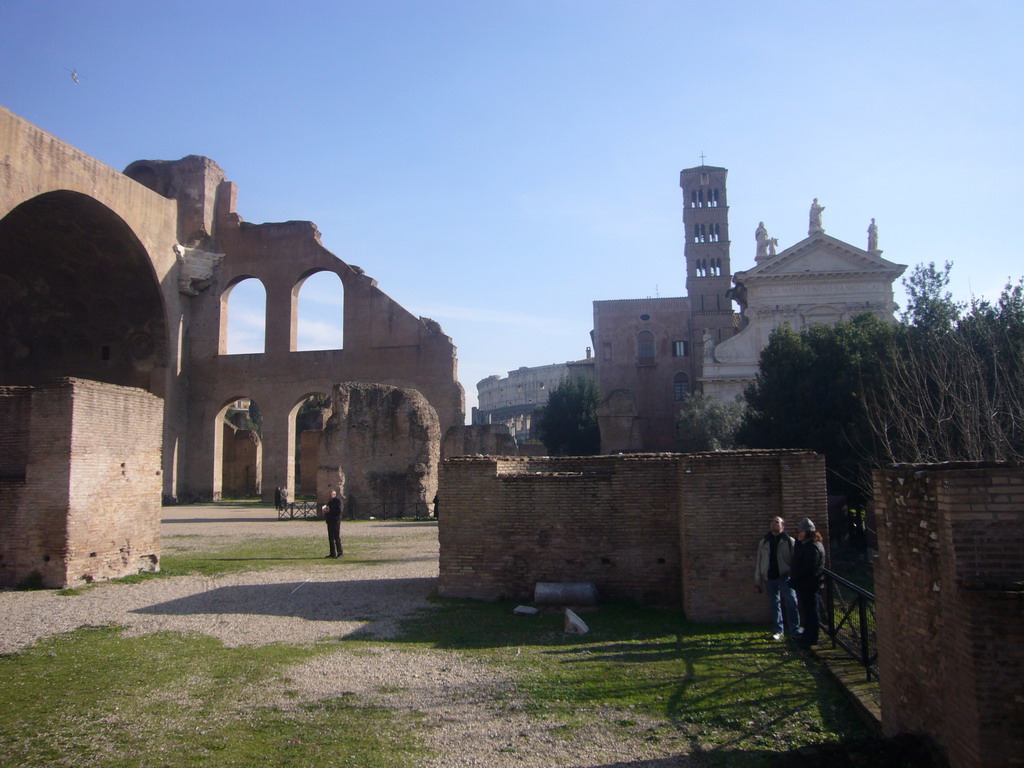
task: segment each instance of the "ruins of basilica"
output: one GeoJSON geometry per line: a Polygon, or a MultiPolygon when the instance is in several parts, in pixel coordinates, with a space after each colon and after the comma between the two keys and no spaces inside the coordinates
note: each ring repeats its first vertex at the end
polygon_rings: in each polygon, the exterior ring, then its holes
{"type": "MultiPolygon", "coordinates": [[[[156,526],[162,501],[220,498],[225,482],[225,441],[236,442],[224,414],[239,402],[257,402],[262,422],[251,487],[269,501],[278,487],[295,489],[296,414],[311,396],[338,399],[333,387],[340,382],[386,385],[424,403],[439,435],[464,422],[464,393],[457,379],[456,348],[435,321],[414,315],[390,298],[362,268],[346,263],[322,247],[316,225],[307,221],[252,224],[237,213],[237,188],[213,160],[193,155],[176,161],[137,160],[120,173],[0,107],[0,419],[6,427],[0,438],[0,584],[14,584],[32,572],[50,586],[156,568],[159,557],[156,526]],[[297,350],[298,293],[309,276],[324,272],[335,275],[343,298],[342,338],[336,350],[297,350]],[[265,346],[261,353],[227,354],[228,300],[234,286],[252,277],[262,285],[266,298],[265,346]]],[[[364,505],[411,492],[379,487],[379,497],[364,489],[364,505]]],[[[418,487],[419,501],[431,501],[437,469],[427,461],[435,479],[418,487]]],[[[319,468],[319,456],[303,455],[303,461],[319,468]]],[[[377,413],[386,425],[394,414],[377,413]]]]}

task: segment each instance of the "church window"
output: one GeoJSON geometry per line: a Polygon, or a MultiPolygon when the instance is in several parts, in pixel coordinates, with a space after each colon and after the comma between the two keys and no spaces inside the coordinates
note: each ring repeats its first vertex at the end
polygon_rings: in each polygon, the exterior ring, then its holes
{"type": "Polygon", "coordinates": [[[704,186],[708,185],[709,181],[709,175],[706,173],[700,173],[700,185],[704,186]]]}
{"type": "Polygon", "coordinates": [[[696,224],[694,226],[694,243],[700,242],[700,226],[696,224]]]}
{"type": "Polygon", "coordinates": [[[713,207],[718,207],[719,201],[719,189],[714,189],[713,192],[713,204],[712,202],[713,207]]]}
{"type": "Polygon", "coordinates": [[[691,208],[696,208],[697,206],[697,201],[696,192],[695,190],[691,190],[691,208]]]}
{"type": "Polygon", "coordinates": [[[684,340],[677,340],[673,342],[673,357],[687,357],[689,353],[688,345],[688,341],[684,340]]]}
{"type": "Polygon", "coordinates": [[[611,342],[602,342],[602,360],[609,361],[612,359],[612,346],[611,342]]]}
{"type": "Polygon", "coordinates": [[[704,191],[699,189],[698,194],[698,207],[704,207],[704,191]]]}
{"type": "Polygon", "coordinates": [[[654,334],[650,331],[641,331],[637,337],[637,353],[638,361],[643,362],[652,362],[655,357],[655,343],[654,334]]]}
{"type": "Polygon", "coordinates": [[[681,401],[685,399],[689,393],[689,378],[686,373],[679,372],[675,374],[673,381],[674,397],[675,401],[681,401]]]}

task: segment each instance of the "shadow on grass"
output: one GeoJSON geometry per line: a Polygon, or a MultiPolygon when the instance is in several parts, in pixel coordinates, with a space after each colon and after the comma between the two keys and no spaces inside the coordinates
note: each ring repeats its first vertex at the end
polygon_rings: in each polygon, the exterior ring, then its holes
{"type": "MultiPolygon", "coordinates": [[[[539,715],[572,718],[583,711],[608,720],[609,728],[643,714],[689,744],[689,754],[698,756],[710,766],[766,766],[792,747],[838,744],[857,739],[875,741],[841,691],[816,661],[793,646],[767,640],[763,626],[690,623],[679,611],[662,611],[615,603],[584,614],[590,632],[585,635],[564,635],[561,611],[542,612],[534,616],[513,616],[514,602],[485,603],[459,600],[435,600],[432,609],[403,622],[399,641],[422,643],[444,649],[488,652],[499,661],[516,660],[522,670],[519,690],[529,694],[527,709],[539,715]]],[[[661,761],[625,763],[615,765],[686,765],[681,755],[661,761]]]]}

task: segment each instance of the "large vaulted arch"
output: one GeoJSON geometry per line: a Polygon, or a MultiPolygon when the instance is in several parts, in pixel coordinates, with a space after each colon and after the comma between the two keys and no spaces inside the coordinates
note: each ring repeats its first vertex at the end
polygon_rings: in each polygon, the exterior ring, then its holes
{"type": "Polygon", "coordinates": [[[168,336],[161,288],[145,248],[125,221],[97,200],[76,192],[61,190],[41,194],[13,208],[0,223],[0,384],[37,384],[61,377],[71,376],[144,389],[162,396],[168,356],[168,336]]]}

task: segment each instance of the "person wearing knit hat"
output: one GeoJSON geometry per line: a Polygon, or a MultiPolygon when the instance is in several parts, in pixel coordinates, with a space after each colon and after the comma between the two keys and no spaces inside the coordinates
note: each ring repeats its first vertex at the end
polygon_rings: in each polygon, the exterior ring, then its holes
{"type": "Polygon", "coordinates": [[[803,647],[809,647],[818,641],[820,620],[819,621],[818,595],[823,580],[825,555],[822,537],[811,519],[805,517],[798,525],[797,539],[792,556],[789,583],[796,592],[803,631],[797,643],[803,647]]]}

